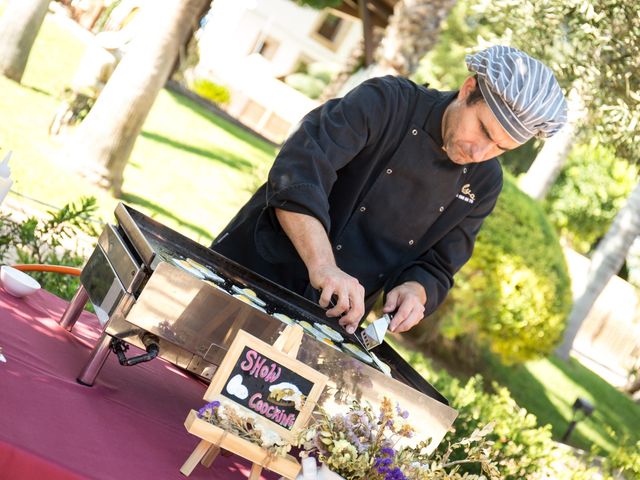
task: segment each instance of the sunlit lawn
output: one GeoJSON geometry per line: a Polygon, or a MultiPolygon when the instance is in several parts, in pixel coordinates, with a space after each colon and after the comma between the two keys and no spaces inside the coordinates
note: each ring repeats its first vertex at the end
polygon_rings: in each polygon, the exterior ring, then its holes
{"type": "Polygon", "coordinates": [[[505,366],[495,361],[491,362],[488,372],[501,384],[508,387],[517,403],[537,416],[540,424],[552,424],[554,438],[560,439],[565,432],[568,424],[572,417],[572,404],[580,396],[596,407],[592,416],[580,421],[570,438],[570,444],[585,449],[593,443],[608,451],[616,447],[625,434],[634,442],[640,441],[640,406],[574,359],[567,363],[553,356],[552,358],[529,362],[521,366],[505,366]],[[609,432],[608,426],[618,435],[614,439],[609,432]]]}
{"type": "MultiPolygon", "coordinates": [[[[206,243],[222,228],[248,196],[258,182],[255,172],[265,172],[265,165],[271,162],[275,153],[274,148],[215,116],[185,98],[163,90],[155,103],[138,140],[125,175],[123,201],[142,210],[200,242],[206,243]]],[[[62,161],[60,153],[67,142],[73,141],[73,133],[50,139],[47,133],[48,125],[59,103],[58,94],[71,78],[84,51],[83,44],[68,31],[47,18],[33,50],[21,85],[0,77],[0,148],[15,150],[12,165],[15,191],[55,206],[89,195],[97,197],[102,219],[111,221],[117,199],[83,180],[62,161]]]]}

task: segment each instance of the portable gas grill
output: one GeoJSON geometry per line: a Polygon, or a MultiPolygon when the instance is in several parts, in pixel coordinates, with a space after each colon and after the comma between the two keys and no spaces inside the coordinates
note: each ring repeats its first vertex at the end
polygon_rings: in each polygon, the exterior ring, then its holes
{"type": "MultiPolygon", "coordinates": [[[[272,314],[283,314],[293,319],[332,326],[349,342],[357,344],[359,331],[350,336],[318,305],[278,285],[123,204],[119,204],[115,211],[117,226],[107,225],[81,274],[81,285],[59,323],[70,331],[87,301],[91,300],[103,329],[102,335],[77,379],[82,384],[92,386],[110,352],[117,353],[121,365],[132,365],[159,357],[204,379],[210,379],[225,355],[238,330],[242,329],[272,345],[287,325],[272,314]],[[177,265],[183,259],[192,259],[216,273],[216,281],[204,280],[177,265]],[[250,287],[266,305],[262,310],[231,294],[250,287]],[[129,344],[146,351],[134,356],[128,352],[129,344]]],[[[330,381],[320,402],[330,411],[343,405],[351,396],[377,404],[386,395],[395,399],[421,421],[413,423],[422,438],[431,437],[434,449],[455,419],[456,413],[441,394],[425,380],[386,343],[376,347],[375,354],[391,368],[391,376],[305,332],[297,359],[328,376],[330,381]]]]}

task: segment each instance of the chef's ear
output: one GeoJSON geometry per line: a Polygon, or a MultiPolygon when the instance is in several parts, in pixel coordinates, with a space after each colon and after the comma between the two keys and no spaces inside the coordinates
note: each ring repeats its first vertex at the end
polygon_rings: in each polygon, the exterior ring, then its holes
{"type": "Polygon", "coordinates": [[[458,96],[458,100],[466,100],[478,87],[477,81],[474,75],[466,79],[463,83],[460,89],[458,96]]]}

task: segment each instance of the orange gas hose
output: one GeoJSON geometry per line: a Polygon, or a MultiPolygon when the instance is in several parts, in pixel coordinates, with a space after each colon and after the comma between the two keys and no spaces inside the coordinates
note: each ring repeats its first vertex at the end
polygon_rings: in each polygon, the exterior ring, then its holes
{"type": "Polygon", "coordinates": [[[36,264],[17,264],[12,267],[22,271],[30,271],[51,272],[79,276],[82,270],[78,268],[74,267],[54,265],[36,264]]]}

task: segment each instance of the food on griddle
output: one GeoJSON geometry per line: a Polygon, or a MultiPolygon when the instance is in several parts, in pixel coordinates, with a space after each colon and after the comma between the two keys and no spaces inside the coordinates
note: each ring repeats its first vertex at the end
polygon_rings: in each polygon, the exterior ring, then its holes
{"type": "Polygon", "coordinates": [[[388,376],[391,377],[391,368],[387,364],[380,360],[380,358],[372,352],[368,352],[374,360],[376,365],[380,368],[383,373],[388,376]]]}
{"type": "Polygon", "coordinates": [[[327,338],[325,337],[327,336],[323,334],[312,326],[309,322],[302,320],[303,321],[298,321],[298,324],[308,333],[317,339],[327,338]]]}
{"type": "Polygon", "coordinates": [[[186,261],[187,263],[202,273],[206,279],[217,283],[221,284],[225,282],[224,278],[220,276],[212,270],[204,265],[191,258],[187,258],[186,261]]]}
{"type": "Polygon", "coordinates": [[[282,322],[288,325],[292,325],[296,323],[295,321],[288,316],[284,314],[275,312],[271,315],[276,318],[282,322]]]}
{"type": "Polygon", "coordinates": [[[219,290],[223,291],[223,292],[227,293],[226,290],[225,290],[216,283],[212,281],[208,280],[205,279],[204,282],[214,287],[219,290]]]}
{"type": "Polygon", "coordinates": [[[194,267],[184,260],[176,258],[171,258],[172,262],[177,266],[181,268],[199,279],[204,280],[205,278],[204,274],[201,271],[194,267]]]}
{"type": "Polygon", "coordinates": [[[367,363],[373,363],[373,360],[370,355],[355,344],[346,342],[341,345],[343,350],[344,351],[351,354],[357,358],[367,363]]]}
{"type": "Polygon", "coordinates": [[[268,304],[264,301],[258,297],[255,291],[249,288],[241,288],[233,284],[231,288],[235,294],[243,295],[253,302],[261,307],[264,307],[268,304]]]}
{"type": "Polygon", "coordinates": [[[265,309],[253,302],[251,299],[244,295],[240,294],[233,294],[232,296],[245,303],[250,305],[256,309],[261,311],[265,313],[267,313],[265,309]]]}
{"type": "Polygon", "coordinates": [[[313,326],[318,330],[325,334],[328,337],[335,342],[344,342],[344,337],[340,333],[331,327],[327,325],[316,322],[313,326]]]}
{"type": "Polygon", "coordinates": [[[335,349],[339,351],[341,351],[341,349],[329,338],[324,338],[320,340],[322,341],[330,346],[335,349]]]}

